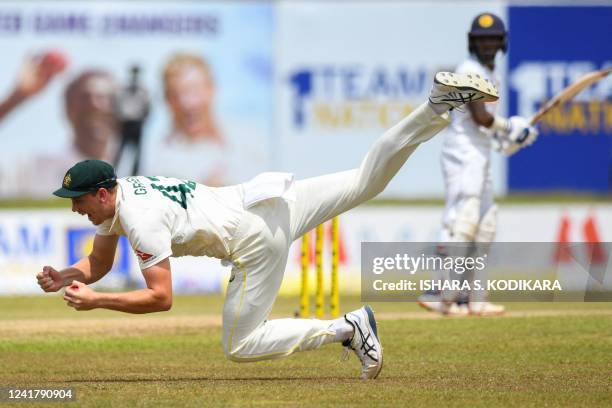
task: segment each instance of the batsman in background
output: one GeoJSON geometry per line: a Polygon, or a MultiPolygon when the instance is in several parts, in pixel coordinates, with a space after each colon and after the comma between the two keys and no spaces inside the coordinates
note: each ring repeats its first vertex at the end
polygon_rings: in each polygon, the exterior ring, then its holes
{"type": "MultiPolygon", "coordinates": [[[[455,109],[450,113],[451,123],[446,132],[442,150],[441,162],[445,184],[445,209],[443,217],[438,250],[440,256],[447,256],[444,242],[478,243],[480,250],[487,247],[494,239],[496,231],[497,206],[494,202],[490,163],[491,148],[496,145],[502,153],[509,154],[534,142],[539,132],[524,118],[517,116],[505,118],[496,114],[497,101],[480,101],[469,102],[464,110],[455,109]]],[[[468,36],[470,57],[458,66],[457,73],[475,73],[499,86],[500,80],[496,70],[495,59],[498,52],[507,50],[507,33],[503,22],[496,14],[484,13],[474,17],[468,36]]],[[[426,309],[450,315],[495,315],[504,313],[504,306],[491,303],[484,299],[477,299],[470,294],[444,293],[440,291],[429,291],[419,297],[419,304],[426,309]]]]}
{"type": "Polygon", "coordinates": [[[169,257],[190,255],[215,257],[232,266],[223,312],[223,345],[226,356],[237,363],[285,357],[295,352],[315,349],[329,343],[338,342],[354,351],[362,363],[361,378],[376,378],[382,368],[383,353],[373,312],[367,305],[336,320],[300,319],[268,319],[282,281],[291,243],[318,225],[374,197],[382,191],[418,146],[432,137],[448,125],[448,110],[472,100],[493,101],[498,99],[497,89],[490,82],[471,75],[459,75],[441,72],[436,75],[429,100],[381,136],[374,144],[358,169],[296,181],[288,173],[263,173],[247,183],[214,189],[194,182],[164,177],[126,177],[118,180],[111,165],[99,160],[87,160],[78,163],[67,171],[61,187],[54,195],[72,199],[72,211],[84,215],[98,227],[91,254],[60,272],[48,265],[36,276],[43,291],[52,292],[67,286],[64,297],[70,307],[80,310],[103,308],[131,313],[145,313],[169,310],[172,304],[172,284],[169,257]],[[99,293],[86,286],[102,278],[111,269],[119,235],[125,235],[137,255],[147,288],[121,293],[99,293]]]}

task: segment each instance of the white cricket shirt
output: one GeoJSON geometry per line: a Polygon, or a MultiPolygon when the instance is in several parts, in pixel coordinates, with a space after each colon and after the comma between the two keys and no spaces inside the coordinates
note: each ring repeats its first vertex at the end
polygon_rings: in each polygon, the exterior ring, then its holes
{"type": "MultiPolygon", "coordinates": [[[[475,148],[488,155],[491,149],[491,131],[475,123],[468,108],[465,106],[459,109],[455,109],[450,112],[451,122],[445,135],[444,150],[464,149],[475,148]]],[[[499,89],[500,85],[500,81],[496,73],[480,63],[474,57],[470,57],[458,66],[456,71],[459,73],[474,73],[478,74],[494,83],[499,89]]],[[[485,102],[485,109],[494,116],[498,106],[498,102],[485,102]]]]}
{"type": "Polygon", "coordinates": [[[213,188],[190,181],[158,176],[154,177],[137,176],[118,179],[118,185],[115,216],[100,224],[96,233],[103,235],[125,235],[136,254],[141,269],[145,269],[156,264],[169,256],[201,255],[224,259],[229,259],[228,242],[235,232],[243,213],[242,186],[213,188]]]}
{"type": "Polygon", "coordinates": [[[136,254],[141,270],[150,267],[170,256],[178,257],[187,255],[198,256],[207,256],[225,260],[231,260],[229,243],[235,233],[245,211],[263,201],[271,199],[281,198],[287,201],[295,201],[294,178],[292,173],[268,172],[260,174],[248,182],[239,185],[217,188],[210,187],[190,181],[158,176],[153,177],[137,176],[118,179],[115,215],[98,226],[97,235],[125,235],[136,254]]]}

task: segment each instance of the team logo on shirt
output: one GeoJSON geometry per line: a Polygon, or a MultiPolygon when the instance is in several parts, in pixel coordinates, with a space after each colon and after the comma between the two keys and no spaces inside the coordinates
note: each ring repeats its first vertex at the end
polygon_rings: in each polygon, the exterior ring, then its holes
{"type": "Polygon", "coordinates": [[[139,259],[143,262],[145,262],[153,257],[153,255],[134,249],[136,250],[134,250],[139,259]]]}

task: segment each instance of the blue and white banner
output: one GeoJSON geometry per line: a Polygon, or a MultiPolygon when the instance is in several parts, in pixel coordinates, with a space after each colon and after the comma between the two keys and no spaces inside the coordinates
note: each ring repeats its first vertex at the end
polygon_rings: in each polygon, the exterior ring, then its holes
{"type": "MultiPolygon", "coordinates": [[[[536,112],[541,104],[554,96],[565,87],[581,76],[591,71],[612,67],[612,57],[610,43],[612,36],[612,7],[510,7],[508,12],[510,37],[509,68],[509,113],[529,117],[536,112]]],[[[535,144],[510,158],[508,177],[509,189],[515,191],[550,191],[559,190],[610,193],[612,189],[612,77],[608,77],[581,93],[571,102],[545,116],[539,125],[540,137],[535,144]]]]}
{"type": "MultiPolygon", "coordinates": [[[[94,230],[86,218],[70,212],[66,209],[51,210],[7,210],[0,212],[0,295],[15,294],[42,294],[35,277],[45,264],[62,269],[89,253],[93,242],[94,230]]],[[[360,250],[362,242],[434,242],[438,236],[441,207],[385,207],[358,207],[340,217],[340,280],[342,293],[358,293],[360,280],[360,250]]],[[[579,242],[599,243],[612,241],[612,205],[599,204],[594,205],[510,205],[500,208],[497,238],[499,242],[545,242],[563,245],[579,242]]],[[[218,259],[203,257],[170,258],[174,293],[222,293],[230,276],[229,268],[221,265],[218,259]]],[[[121,290],[128,286],[143,287],[145,283],[133,251],[123,236],[119,242],[112,271],[93,286],[102,289],[121,290]]],[[[299,293],[301,268],[300,239],[292,245],[281,293],[294,295],[299,293]]],[[[325,235],[325,264],[329,265],[329,241],[331,234],[325,235]]],[[[551,252],[551,263],[555,255],[551,252]]],[[[609,279],[605,285],[612,285],[609,279]]]]}
{"type": "MultiPolygon", "coordinates": [[[[5,210],[0,212],[0,295],[13,294],[43,294],[36,281],[36,274],[42,270],[43,266],[48,265],[60,270],[89,255],[93,246],[95,229],[87,219],[66,209],[54,210],[5,210]]],[[[218,259],[202,257],[171,258],[173,286],[176,293],[221,293],[229,276],[229,268],[221,265],[218,259]]],[[[99,288],[116,290],[128,287],[145,287],[145,282],[139,269],[136,255],[124,236],[119,239],[112,270],[93,286],[99,288]]]]}
{"type": "MultiPolygon", "coordinates": [[[[280,3],[277,9],[278,30],[277,37],[278,50],[276,63],[278,83],[277,126],[279,143],[273,155],[281,170],[295,172],[299,178],[356,168],[375,139],[427,99],[434,73],[440,70],[452,70],[468,56],[467,33],[474,17],[485,10],[504,16],[502,3],[480,2],[457,3],[451,2],[420,3],[414,2],[314,2],[292,1],[280,3]]],[[[443,196],[444,185],[439,164],[443,135],[439,135],[419,148],[386,189],[383,195],[398,197],[420,197],[443,196]]],[[[493,167],[493,180],[497,192],[504,191],[502,158],[496,156],[493,167]]]]}

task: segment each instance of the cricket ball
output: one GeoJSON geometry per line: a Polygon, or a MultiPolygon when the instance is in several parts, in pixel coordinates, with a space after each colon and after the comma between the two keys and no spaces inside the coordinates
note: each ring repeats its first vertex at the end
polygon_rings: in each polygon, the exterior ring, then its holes
{"type": "Polygon", "coordinates": [[[53,50],[45,53],[42,58],[41,62],[41,66],[45,69],[52,74],[56,74],[61,72],[67,67],[68,61],[66,55],[62,52],[58,50],[53,50]]]}

